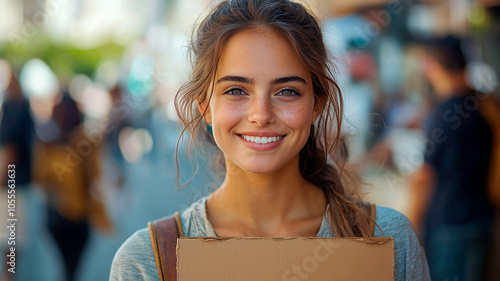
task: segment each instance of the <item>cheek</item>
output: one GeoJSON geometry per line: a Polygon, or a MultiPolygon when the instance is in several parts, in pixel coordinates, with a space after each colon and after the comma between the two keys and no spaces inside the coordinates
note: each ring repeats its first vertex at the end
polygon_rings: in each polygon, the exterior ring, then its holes
{"type": "Polygon", "coordinates": [[[296,129],[305,128],[309,129],[312,121],[312,117],[313,111],[311,106],[307,104],[297,104],[295,105],[289,105],[278,107],[277,112],[279,113],[280,119],[291,127],[296,129]]]}
{"type": "Polygon", "coordinates": [[[213,129],[221,130],[225,130],[230,129],[237,125],[243,116],[244,111],[244,107],[235,103],[215,103],[212,108],[213,108],[212,114],[213,124],[213,129]]]}

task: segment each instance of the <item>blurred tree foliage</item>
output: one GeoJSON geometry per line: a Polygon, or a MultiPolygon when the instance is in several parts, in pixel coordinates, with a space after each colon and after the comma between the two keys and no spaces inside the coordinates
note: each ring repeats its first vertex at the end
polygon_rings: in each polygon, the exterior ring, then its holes
{"type": "Polygon", "coordinates": [[[6,59],[18,70],[29,60],[33,58],[39,58],[49,65],[49,66],[63,83],[68,81],[76,74],[85,74],[92,77],[98,64],[104,59],[110,57],[121,57],[125,47],[115,42],[108,42],[96,48],[88,49],[81,49],[69,43],[63,42],[55,42],[44,36],[38,36],[29,40],[8,42],[2,46],[0,44],[0,56],[6,59]]]}

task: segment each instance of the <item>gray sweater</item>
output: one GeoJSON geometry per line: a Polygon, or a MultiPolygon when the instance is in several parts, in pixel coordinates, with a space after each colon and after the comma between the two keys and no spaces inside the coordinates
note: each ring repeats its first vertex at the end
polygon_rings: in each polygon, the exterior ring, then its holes
{"type": "MultiPolygon", "coordinates": [[[[410,222],[404,215],[390,208],[377,207],[377,215],[376,222],[380,228],[375,228],[375,237],[390,237],[394,238],[395,258],[395,281],[406,280],[430,280],[428,267],[425,254],[410,222]]],[[[139,230],[126,240],[116,253],[111,267],[110,280],[137,280],[160,281],[152,249],[148,228],[139,230]]],[[[216,235],[206,215],[206,196],[194,203],[181,214],[181,219],[185,235],[189,237],[215,237],[216,235]]],[[[317,237],[334,237],[328,221],[326,212],[317,237]]]]}

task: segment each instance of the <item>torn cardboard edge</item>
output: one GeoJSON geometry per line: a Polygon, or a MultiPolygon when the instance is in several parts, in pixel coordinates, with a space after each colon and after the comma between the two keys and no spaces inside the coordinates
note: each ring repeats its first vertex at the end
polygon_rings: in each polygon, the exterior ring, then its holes
{"type": "Polygon", "coordinates": [[[280,238],[234,237],[182,237],[177,240],[177,268],[178,280],[182,281],[207,280],[222,281],[237,280],[241,281],[260,280],[313,280],[317,281],[346,280],[360,281],[371,280],[394,280],[394,242],[392,238],[306,238],[302,237],[280,238]]]}
{"type": "MultiPolygon", "coordinates": [[[[352,237],[337,238],[333,237],[181,237],[177,239],[186,240],[191,239],[204,241],[207,242],[213,241],[234,240],[266,240],[264,239],[271,240],[315,240],[324,239],[329,240],[334,239],[338,241],[341,240],[348,240],[357,241],[370,244],[382,244],[390,242],[394,238],[388,237],[376,237],[372,238],[352,237]]],[[[179,246],[179,241],[177,244],[177,249],[179,246]]]]}

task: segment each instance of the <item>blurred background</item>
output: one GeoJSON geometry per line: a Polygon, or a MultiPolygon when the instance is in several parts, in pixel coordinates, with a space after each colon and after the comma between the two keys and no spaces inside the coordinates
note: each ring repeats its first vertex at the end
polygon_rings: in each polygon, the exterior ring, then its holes
{"type": "MultiPolygon", "coordinates": [[[[222,177],[210,170],[207,158],[196,156],[194,163],[180,150],[181,183],[189,182],[194,170],[198,171],[188,188],[176,190],[175,146],[180,132],[172,101],[177,90],[189,73],[187,42],[195,22],[217,1],[199,0],[0,0],[0,104],[1,108],[0,151],[2,198],[0,215],[7,217],[6,164],[16,163],[16,274],[7,274],[6,261],[8,232],[1,230],[0,280],[108,280],[113,255],[120,245],[135,231],[146,226],[148,222],[185,208],[217,187],[222,177]]],[[[337,69],[336,77],[345,97],[344,135],[349,152],[349,167],[366,185],[360,187],[368,201],[395,209],[409,216],[419,233],[423,233],[422,212],[431,200],[424,188],[414,188],[438,177],[439,167],[429,174],[425,172],[426,152],[429,148],[428,120],[443,101],[439,89],[426,72],[430,67],[427,43],[438,37],[458,38],[465,60],[464,83],[481,101],[486,97],[498,98],[500,65],[500,0],[352,0],[348,1],[312,0],[304,1],[322,21],[326,42],[334,57],[337,69]]],[[[484,280],[498,280],[498,250],[493,250],[484,280]]],[[[500,173],[491,160],[480,171],[500,173]]],[[[453,117],[471,120],[465,112],[458,111],[453,117]]],[[[493,243],[490,248],[499,249],[497,235],[493,243]]],[[[473,102],[468,108],[478,111],[473,102]]],[[[492,121],[490,139],[495,131],[492,121]]]]}

